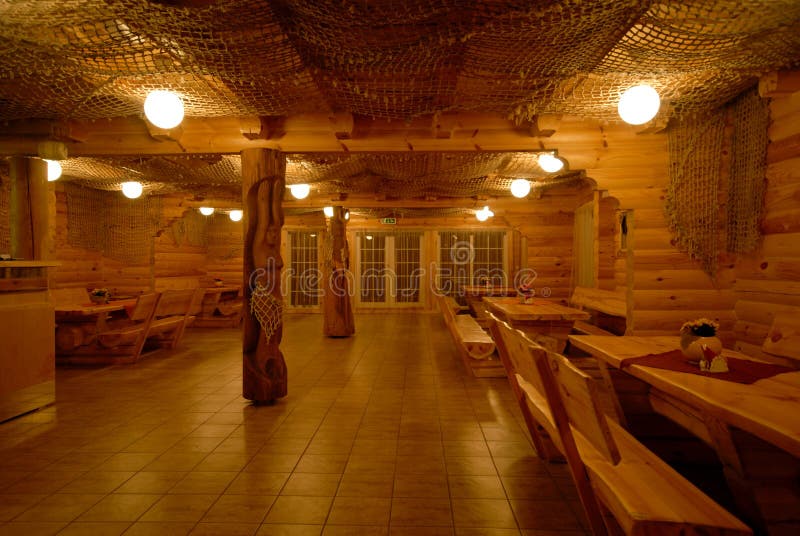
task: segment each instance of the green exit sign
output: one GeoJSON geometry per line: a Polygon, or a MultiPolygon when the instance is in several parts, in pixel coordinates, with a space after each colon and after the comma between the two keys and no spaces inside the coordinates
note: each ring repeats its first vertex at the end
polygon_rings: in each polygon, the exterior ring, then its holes
{"type": "Polygon", "coordinates": [[[382,224],[392,225],[396,224],[396,218],[390,217],[392,218],[383,218],[380,220],[382,224]]]}

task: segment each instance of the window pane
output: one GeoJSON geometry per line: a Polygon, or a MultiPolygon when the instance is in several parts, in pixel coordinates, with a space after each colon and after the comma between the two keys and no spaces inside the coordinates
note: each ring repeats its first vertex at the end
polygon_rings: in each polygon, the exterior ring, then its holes
{"type": "Polygon", "coordinates": [[[319,279],[317,239],[317,233],[298,231],[289,232],[290,251],[289,282],[290,302],[291,306],[315,306],[319,304],[319,279]]]}

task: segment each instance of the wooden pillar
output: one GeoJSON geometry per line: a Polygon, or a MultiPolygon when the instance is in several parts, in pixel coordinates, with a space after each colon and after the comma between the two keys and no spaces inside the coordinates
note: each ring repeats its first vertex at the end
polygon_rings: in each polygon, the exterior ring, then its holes
{"type": "Polygon", "coordinates": [[[346,227],[345,210],[339,206],[335,206],[333,215],[330,219],[330,232],[332,243],[332,250],[329,265],[331,271],[326,280],[324,299],[324,335],[332,337],[346,337],[354,334],[355,328],[351,302],[349,283],[349,250],[346,237],[346,227]]]}
{"type": "Polygon", "coordinates": [[[47,165],[43,159],[23,157],[13,157],[10,161],[11,199],[10,213],[11,257],[28,260],[48,260],[52,239],[48,202],[47,165]]]}
{"type": "Polygon", "coordinates": [[[243,397],[256,403],[268,403],[287,395],[287,370],[281,350],[283,300],[280,281],[281,270],[283,263],[281,256],[281,233],[284,220],[282,205],[285,187],[285,156],[280,152],[267,149],[244,149],[242,153],[242,186],[244,210],[243,220],[244,254],[244,293],[245,299],[243,329],[243,397]]]}

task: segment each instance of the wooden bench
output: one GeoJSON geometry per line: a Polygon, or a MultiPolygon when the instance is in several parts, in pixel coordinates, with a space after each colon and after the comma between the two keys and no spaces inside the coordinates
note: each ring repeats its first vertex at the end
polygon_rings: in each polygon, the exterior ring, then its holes
{"type": "MultiPolygon", "coordinates": [[[[599,385],[562,355],[548,351],[546,360],[533,356],[542,378],[545,392],[569,465],[581,469],[572,473],[574,478],[583,479],[587,476],[602,513],[607,532],[614,534],[712,534],[741,535],[752,534],[752,530],[681,476],[600,409],[598,391],[599,385]]],[[[587,512],[594,533],[598,532],[599,523],[591,512],[587,512]]]]}
{"type": "Polygon", "coordinates": [[[451,306],[443,296],[437,296],[437,301],[444,318],[445,323],[455,342],[462,360],[469,371],[476,377],[506,377],[505,370],[496,353],[494,341],[478,324],[470,315],[455,315],[451,306]]]}
{"type": "Polygon", "coordinates": [[[574,307],[586,310],[592,314],[590,321],[576,321],[573,327],[573,332],[580,334],[597,335],[623,335],[626,329],[627,308],[625,295],[619,292],[596,288],[580,287],[575,287],[570,298],[570,304],[574,307]]]}
{"type": "Polygon", "coordinates": [[[97,333],[91,344],[78,348],[70,354],[57,356],[59,364],[106,364],[129,363],[137,361],[140,357],[159,297],[158,293],[148,293],[138,297],[136,303],[130,313],[123,318],[113,319],[106,322],[106,329],[97,333]]]}
{"type": "Polygon", "coordinates": [[[185,289],[181,290],[166,290],[162,292],[146,335],[146,350],[155,346],[165,348],[173,348],[178,344],[184,333],[187,319],[196,289],[185,289]]]}

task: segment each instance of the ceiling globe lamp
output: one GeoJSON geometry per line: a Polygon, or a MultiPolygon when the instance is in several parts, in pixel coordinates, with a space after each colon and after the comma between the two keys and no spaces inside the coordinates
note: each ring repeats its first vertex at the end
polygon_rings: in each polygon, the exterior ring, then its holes
{"type": "Polygon", "coordinates": [[[309,195],[310,191],[310,185],[306,184],[295,184],[289,186],[290,191],[293,197],[299,200],[305,199],[309,195]]]}
{"type": "Polygon", "coordinates": [[[476,218],[479,221],[484,222],[488,220],[489,218],[494,216],[494,213],[490,210],[488,206],[484,206],[484,207],[476,212],[476,218]]]}
{"type": "Polygon", "coordinates": [[[623,121],[632,125],[640,125],[646,123],[656,116],[660,107],[660,98],[655,89],[648,85],[639,85],[627,89],[622,95],[618,104],[618,112],[623,121]]]}
{"type": "Polygon", "coordinates": [[[329,218],[333,217],[334,211],[333,207],[331,206],[327,206],[323,208],[323,212],[325,216],[329,218]]]}
{"type": "Polygon", "coordinates": [[[208,216],[212,215],[215,211],[216,210],[212,207],[206,207],[202,206],[204,207],[199,207],[199,211],[202,215],[207,216],[208,216]]]}
{"type": "Polygon", "coordinates": [[[171,129],[179,125],[182,121],[184,117],[184,107],[181,98],[176,94],[170,91],[162,90],[153,90],[147,96],[144,105],[144,113],[149,122],[158,127],[164,129],[171,129]]]}
{"type": "Polygon", "coordinates": [[[54,160],[49,160],[45,159],[47,166],[47,178],[48,182],[50,182],[58,180],[62,174],[62,166],[58,161],[54,160]]]}
{"type": "Polygon", "coordinates": [[[523,198],[527,196],[530,192],[531,188],[530,182],[526,179],[516,179],[511,182],[510,189],[512,195],[517,198],[523,198]]]}
{"type": "Polygon", "coordinates": [[[231,221],[237,222],[242,220],[243,215],[243,211],[241,210],[231,210],[229,213],[229,217],[231,221]]]}
{"type": "Polygon", "coordinates": [[[564,166],[564,162],[559,158],[549,153],[545,153],[538,156],[538,164],[542,170],[548,173],[554,173],[560,171],[564,166]]]}
{"type": "Polygon", "coordinates": [[[136,181],[130,181],[122,183],[121,187],[123,195],[130,199],[135,199],[141,196],[143,189],[143,185],[136,181]]]}

